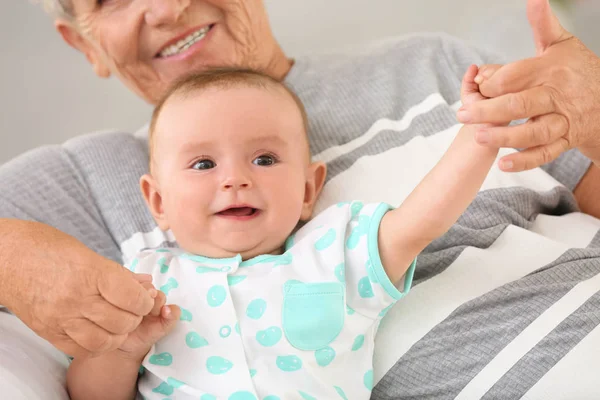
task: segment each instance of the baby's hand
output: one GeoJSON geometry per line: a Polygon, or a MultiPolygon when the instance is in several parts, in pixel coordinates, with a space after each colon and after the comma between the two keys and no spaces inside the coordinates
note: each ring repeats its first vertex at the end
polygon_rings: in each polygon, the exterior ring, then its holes
{"type": "MultiPolygon", "coordinates": [[[[152,346],[155,343],[170,332],[175,326],[180,317],[180,310],[178,306],[172,305],[165,305],[166,301],[166,297],[164,293],[160,291],[156,291],[155,303],[153,308],[148,315],[144,316],[137,328],[132,332],[128,336],[124,343],[120,346],[119,350],[124,355],[131,358],[137,359],[141,362],[152,346]]],[[[155,288],[149,281],[142,284],[148,291],[155,288]]]]}
{"type": "Polygon", "coordinates": [[[474,80],[478,73],[479,69],[476,65],[471,65],[468,69],[464,76],[462,81],[461,92],[461,100],[464,106],[480,101],[488,99],[479,92],[479,86],[474,80]]]}

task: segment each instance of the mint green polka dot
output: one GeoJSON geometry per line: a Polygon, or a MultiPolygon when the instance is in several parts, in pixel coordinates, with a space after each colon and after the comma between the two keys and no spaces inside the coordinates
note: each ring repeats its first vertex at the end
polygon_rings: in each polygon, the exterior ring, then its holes
{"type": "Polygon", "coordinates": [[[348,315],[353,315],[355,312],[355,310],[350,307],[347,304],[346,309],[348,315]]]}
{"type": "Polygon", "coordinates": [[[365,386],[368,390],[372,390],[373,386],[373,370],[370,370],[365,373],[363,380],[365,386]]]}
{"type": "Polygon", "coordinates": [[[358,291],[361,298],[370,298],[374,297],[373,289],[370,281],[368,277],[364,277],[359,281],[358,286],[358,291]]]}
{"type": "Polygon", "coordinates": [[[308,400],[317,400],[316,398],[301,391],[299,391],[299,393],[303,399],[308,400]]]}
{"type": "Polygon", "coordinates": [[[217,400],[217,397],[214,396],[210,394],[205,394],[200,397],[200,400],[217,400]]]}
{"type": "Polygon", "coordinates": [[[221,305],[226,299],[227,294],[226,290],[223,286],[219,285],[215,285],[208,290],[207,297],[207,301],[210,307],[217,307],[221,305]]]}
{"type": "Polygon", "coordinates": [[[270,396],[266,396],[263,400],[281,400],[280,397],[273,395],[268,395],[270,396]]]}
{"type": "Polygon", "coordinates": [[[255,396],[251,393],[246,391],[240,391],[231,395],[228,399],[229,400],[257,400],[255,396]]]}
{"type": "Polygon", "coordinates": [[[351,217],[353,218],[357,215],[359,214],[363,207],[364,206],[362,202],[353,202],[351,206],[351,217]]]}
{"type": "Polygon", "coordinates": [[[348,400],[347,397],[344,392],[340,387],[336,386],[334,386],[334,388],[343,400],[348,400]]]}
{"type": "Polygon", "coordinates": [[[172,277],[170,277],[167,282],[167,283],[160,287],[160,290],[167,295],[168,295],[171,290],[176,288],[179,286],[177,281],[172,277]]]}
{"type": "Polygon", "coordinates": [[[257,370],[255,369],[250,369],[249,372],[252,379],[257,373],[257,370]]]}
{"type": "Polygon", "coordinates": [[[156,354],[152,355],[149,359],[150,364],[162,366],[168,366],[172,364],[173,358],[171,354],[167,352],[162,352],[164,353],[156,354]]]}
{"type": "Polygon", "coordinates": [[[185,385],[185,383],[174,378],[170,377],[167,380],[167,384],[173,387],[174,388],[179,388],[184,385],[185,385]]]}
{"type": "Polygon", "coordinates": [[[163,249],[158,249],[157,248],[156,253],[170,253],[170,249],[162,248],[163,249]]]}
{"type": "Polygon", "coordinates": [[[365,336],[363,335],[358,335],[355,339],[352,347],[352,351],[356,351],[360,349],[363,345],[364,344],[365,336]]]}
{"type": "Polygon", "coordinates": [[[227,277],[228,283],[229,286],[233,286],[243,281],[248,277],[247,276],[240,276],[229,276],[227,277]]]}
{"type": "Polygon", "coordinates": [[[289,265],[292,263],[293,259],[293,257],[291,253],[287,252],[282,255],[278,257],[277,261],[274,263],[274,267],[285,265],[289,265]]]}
{"type": "Polygon", "coordinates": [[[285,372],[293,372],[298,370],[302,368],[302,362],[300,358],[294,355],[288,356],[278,356],[276,360],[277,367],[281,370],[285,372]]]}
{"type": "Polygon", "coordinates": [[[130,265],[129,269],[131,270],[129,271],[135,272],[136,268],[139,263],[139,259],[135,258],[130,265]]]}
{"type": "Polygon", "coordinates": [[[200,274],[216,272],[217,272],[221,271],[217,268],[208,267],[204,266],[199,266],[196,268],[196,272],[200,274]]]}
{"type": "Polygon", "coordinates": [[[174,390],[174,388],[165,382],[162,382],[159,386],[153,389],[152,392],[162,394],[167,396],[173,394],[174,390]]]}
{"type": "Polygon", "coordinates": [[[275,326],[271,327],[261,331],[257,332],[256,339],[262,346],[269,347],[273,346],[279,342],[282,337],[282,332],[280,328],[275,326]]]}
{"type": "Polygon", "coordinates": [[[239,325],[239,323],[236,323],[234,328],[237,334],[240,334],[241,333],[239,325]]]}
{"type": "Polygon", "coordinates": [[[374,283],[378,283],[378,279],[373,268],[372,264],[370,260],[368,260],[366,265],[366,269],[369,280],[374,283]]]}
{"type": "Polygon", "coordinates": [[[195,332],[189,332],[186,336],[186,342],[187,346],[193,349],[203,347],[208,345],[208,341],[197,333],[195,332]]]}
{"type": "Polygon", "coordinates": [[[220,271],[223,272],[227,272],[231,271],[232,267],[231,269],[231,266],[224,266],[220,268],[220,271]]]}
{"type": "Polygon", "coordinates": [[[224,326],[219,329],[219,334],[222,338],[226,338],[230,336],[231,332],[231,327],[227,325],[224,326]]]}
{"type": "Polygon", "coordinates": [[[345,283],[345,264],[343,261],[342,263],[336,266],[334,270],[334,273],[336,277],[341,283],[345,283]]]}
{"type": "Polygon", "coordinates": [[[337,207],[340,208],[341,208],[351,203],[349,202],[339,202],[338,204],[337,202],[337,207]]]}
{"type": "Polygon", "coordinates": [[[351,250],[356,248],[358,245],[361,235],[361,231],[357,228],[353,228],[355,229],[352,229],[351,233],[346,242],[346,247],[351,250]]]}
{"type": "Polygon", "coordinates": [[[209,372],[216,375],[223,374],[229,371],[233,366],[232,362],[222,357],[216,356],[212,356],[207,359],[206,366],[209,372]]]}
{"type": "Polygon", "coordinates": [[[332,348],[328,346],[315,352],[315,357],[318,365],[322,367],[325,367],[331,363],[334,359],[336,355],[336,353],[333,348],[332,348]]]}
{"type": "Polygon", "coordinates": [[[334,242],[336,238],[336,233],[335,229],[331,228],[330,228],[327,233],[318,240],[317,241],[314,246],[316,250],[321,251],[322,251],[330,247],[334,242]]]}
{"type": "Polygon", "coordinates": [[[384,317],[387,313],[393,306],[395,304],[392,304],[388,306],[379,313],[380,318],[381,317],[384,317]]]}
{"type": "Polygon", "coordinates": [[[259,298],[252,301],[250,303],[247,308],[246,313],[246,314],[249,318],[254,319],[256,320],[261,318],[266,310],[267,304],[265,300],[259,298]]]}
{"type": "Polygon", "coordinates": [[[160,272],[162,273],[166,273],[168,270],[170,265],[166,264],[166,258],[164,257],[160,259],[157,262],[160,267],[160,272]]]}
{"type": "Polygon", "coordinates": [[[184,308],[180,307],[181,312],[180,316],[180,320],[183,321],[192,321],[192,315],[190,311],[184,308]]]}

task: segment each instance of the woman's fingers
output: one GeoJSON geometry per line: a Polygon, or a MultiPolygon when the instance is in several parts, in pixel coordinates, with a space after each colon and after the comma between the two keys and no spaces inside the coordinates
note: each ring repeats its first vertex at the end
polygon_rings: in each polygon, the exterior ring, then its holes
{"type": "Polygon", "coordinates": [[[120,309],[107,302],[99,296],[98,297],[88,300],[82,305],[81,310],[82,316],[86,318],[103,329],[110,333],[119,335],[131,333],[138,326],[142,319],[142,317],[120,309]]]}
{"type": "Polygon", "coordinates": [[[127,334],[117,335],[109,332],[87,319],[81,318],[70,320],[64,327],[64,331],[72,341],[76,343],[88,353],[103,353],[117,349],[127,338],[127,334]]]}
{"type": "Polygon", "coordinates": [[[147,289],[135,279],[134,274],[124,268],[108,271],[101,275],[97,283],[97,288],[103,298],[110,303],[123,310],[130,312],[139,316],[147,315],[153,307],[154,303],[154,297],[156,297],[155,289],[147,289]]]}
{"type": "Polygon", "coordinates": [[[546,145],[530,148],[521,152],[506,156],[499,160],[499,168],[507,172],[518,172],[533,169],[548,163],[558,158],[561,154],[569,149],[568,143],[565,139],[561,138],[558,140],[546,145]]]}
{"type": "Polygon", "coordinates": [[[496,98],[490,99],[465,106],[460,109],[457,114],[459,122],[472,124],[475,123],[487,123],[498,124],[507,123],[511,121],[534,117],[555,112],[555,105],[553,95],[550,89],[545,87],[536,87],[522,92],[507,94],[496,98]]]}
{"type": "Polygon", "coordinates": [[[498,148],[514,148],[523,149],[552,143],[562,137],[566,137],[568,130],[568,120],[562,115],[553,113],[533,118],[523,124],[512,126],[482,128],[476,132],[475,137],[478,143],[491,147],[498,148]]]}
{"type": "Polygon", "coordinates": [[[483,95],[490,98],[494,98],[511,93],[516,93],[538,86],[543,83],[544,75],[541,71],[545,71],[545,66],[546,60],[537,57],[517,61],[503,66],[491,64],[481,66],[476,81],[480,86],[480,90],[483,95]]]}

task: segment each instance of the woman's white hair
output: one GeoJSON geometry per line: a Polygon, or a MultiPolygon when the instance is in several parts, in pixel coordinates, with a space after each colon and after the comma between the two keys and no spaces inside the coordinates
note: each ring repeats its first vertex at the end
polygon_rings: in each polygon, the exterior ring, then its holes
{"type": "Polygon", "coordinates": [[[41,2],[44,8],[52,17],[57,18],[65,18],[70,19],[73,17],[72,12],[70,0],[37,0],[37,2],[41,2]]]}

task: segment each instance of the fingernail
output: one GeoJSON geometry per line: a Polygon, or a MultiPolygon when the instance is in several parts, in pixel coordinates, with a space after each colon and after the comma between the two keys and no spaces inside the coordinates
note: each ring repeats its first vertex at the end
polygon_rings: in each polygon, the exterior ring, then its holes
{"type": "Polygon", "coordinates": [[[501,161],[500,164],[500,168],[503,170],[509,170],[513,169],[514,165],[515,164],[511,161],[501,161]]]}
{"type": "Polygon", "coordinates": [[[158,294],[158,291],[155,289],[153,288],[149,290],[149,293],[152,298],[156,298],[158,294]]]}
{"type": "Polygon", "coordinates": [[[463,108],[460,108],[457,115],[458,116],[458,120],[463,123],[469,123],[471,118],[469,111],[468,111],[463,108]]]}
{"type": "Polygon", "coordinates": [[[170,318],[172,312],[171,311],[170,307],[166,306],[164,306],[164,309],[163,313],[165,318],[170,318]]]}
{"type": "Polygon", "coordinates": [[[481,144],[486,144],[490,142],[491,136],[489,131],[484,129],[483,129],[476,132],[476,141],[481,144]]]}
{"type": "Polygon", "coordinates": [[[481,84],[483,82],[484,78],[479,74],[474,78],[474,82],[478,84],[481,84]]]}

